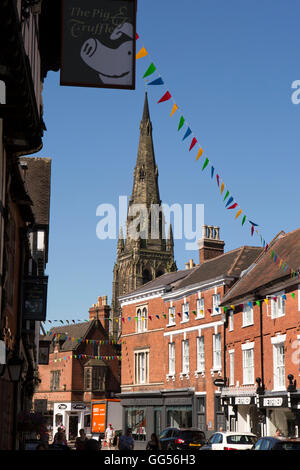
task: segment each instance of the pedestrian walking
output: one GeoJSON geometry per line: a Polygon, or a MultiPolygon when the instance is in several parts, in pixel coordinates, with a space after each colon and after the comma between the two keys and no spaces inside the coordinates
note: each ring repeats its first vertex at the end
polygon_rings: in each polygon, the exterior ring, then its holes
{"type": "Polygon", "coordinates": [[[105,432],[105,439],[108,449],[109,450],[110,450],[112,445],[113,445],[115,435],[115,431],[112,425],[113,424],[109,424],[109,425],[105,432]]]}
{"type": "Polygon", "coordinates": [[[133,450],[134,448],[134,440],[132,436],[132,432],[131,428],[127,428],[125,435],[121,435],[121,436],[119,440],[119,446],[118,444],[119,450],[133,450]]]}
{"type": "Polygon", "coordinates": [[[79,451],[85,450],[85,446],[88,440],[87,435],[86,437],[85,431],[84,429],[80,429],[79,433],[79,437],[76,438],[75,443],[75,449],[79,451]]]}
{"type": "Polygon", "coordinates": [[[147,445],[146,450],[151,450],[156,451],[161,450],[161,447],[160,442],[156,434],[152,432],[150,441],[148,441],[147,445]]]}

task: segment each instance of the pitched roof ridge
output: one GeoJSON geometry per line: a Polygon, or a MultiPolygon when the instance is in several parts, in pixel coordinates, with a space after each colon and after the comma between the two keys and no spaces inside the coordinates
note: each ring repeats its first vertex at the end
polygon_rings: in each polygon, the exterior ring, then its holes
{"type": "Polygon", "coordinates": [[[243,252],[244,252],[246,248],[247,247],[244,246],[240,247],[240,250],[231,266],[227,272],[228,276],[229,275],[233,272],[233,270],[235,267],[237,263],[241,257],[243,252]]]}

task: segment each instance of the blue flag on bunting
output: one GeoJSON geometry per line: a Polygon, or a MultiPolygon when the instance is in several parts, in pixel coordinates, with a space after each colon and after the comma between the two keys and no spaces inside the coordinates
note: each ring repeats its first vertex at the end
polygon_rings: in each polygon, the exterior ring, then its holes
{"type": "Polygon", "coordinates": [[[164,82],[161,77],[158,78],[147,84],[150,85],[163,85],[164,83],[164,82]]]}
{"type": "Polygon", "coordinates": [[[182,140],[185,140],[192,132],[190,128],[188,128],[182,140]]]}

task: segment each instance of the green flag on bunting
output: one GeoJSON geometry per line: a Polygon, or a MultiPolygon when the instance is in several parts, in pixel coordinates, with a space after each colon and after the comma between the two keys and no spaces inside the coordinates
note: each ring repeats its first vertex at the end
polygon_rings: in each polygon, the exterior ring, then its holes
{"type": "Polygon", "coordinates": [[[145,78],[150,75],[154,73],[156,70],[156,68],[154,64],[152,62],[151,64],[148,68],[144,75],[143,74],[143,78],[145,78]]]}

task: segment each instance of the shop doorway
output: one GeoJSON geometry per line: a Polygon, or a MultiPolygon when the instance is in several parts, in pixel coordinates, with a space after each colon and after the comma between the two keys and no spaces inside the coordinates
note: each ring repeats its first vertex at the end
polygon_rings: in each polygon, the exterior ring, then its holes
{"type": "Polygon", "coordinates": [[[75,440],[78,434],[78,424],[79,420],[78,419],[78,415],[70,415],[69,418],[69,440],[75,440]]]}

